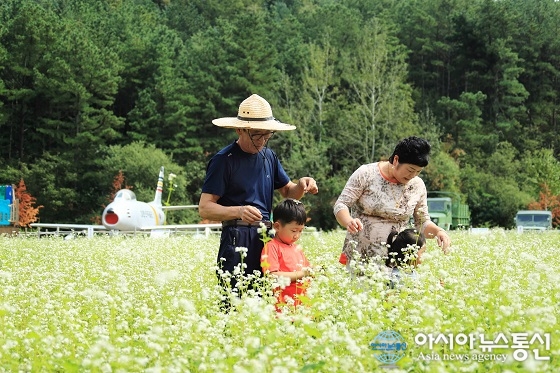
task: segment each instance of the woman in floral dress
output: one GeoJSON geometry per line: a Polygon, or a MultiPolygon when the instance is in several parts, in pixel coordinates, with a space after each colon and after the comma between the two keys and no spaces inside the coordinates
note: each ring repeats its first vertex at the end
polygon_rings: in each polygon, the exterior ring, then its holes
{"type": "Polygon", "coordinates": [[[446,232],[429,219],[427,203],[427,192],[424,182],[418,175],[429,162],[430,145],[426,140],[414,136],[401,140],[395,148],[389,160],[362,165],[351,175],[334,206],[334,214],[339,224],[347,229],[341,262],[352,260],[357,252],[364,261],[374,258],[383,258],[387,256],[387,249],[384,243],[392,229],[399,231],[407,227],[412,215],[415,228],[429,238],[436,238],[440,246],[446,254],[451,242],[446,232]]]}

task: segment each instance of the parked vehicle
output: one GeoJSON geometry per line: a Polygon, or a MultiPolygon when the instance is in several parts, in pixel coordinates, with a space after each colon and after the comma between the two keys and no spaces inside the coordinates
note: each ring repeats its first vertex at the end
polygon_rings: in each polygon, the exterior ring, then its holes
{"type": "Polygon", "coordinates": [[[430,218],[435,224],[444,229],[448,230],[468,228],[471,223],[471,216],[469,206],[463,203],[459,194],[451,192],[439,191],[429,191],[427,201],[430,218]]]}
{"type": "Polygon", "coordinates": [[[552,212],[544,210],[522,210],[518,211],[514,220],[518,231],[531,230],[545,230],[552,229],[552,212]]]}
{"type": "Polygon", "coordinates": [[[19,208],[18,199],[14,198],[15,185],[0,185],[0,234],[8,233],[9,234],[19,229],[15,227],[19,219],[19,208]]]}

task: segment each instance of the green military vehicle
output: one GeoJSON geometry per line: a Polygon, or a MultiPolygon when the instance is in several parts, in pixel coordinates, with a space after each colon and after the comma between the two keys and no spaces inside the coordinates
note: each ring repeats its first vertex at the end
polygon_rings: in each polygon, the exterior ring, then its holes
{"type": "Polygon", "coordinates": [[[471,224],[471,216],[468,204],[463,204],[459,194],[450,192],[440,191],[429,191],[427,201],[430,218],[435,224],[444,229],[448,230],[468,228],[471,224]]]}

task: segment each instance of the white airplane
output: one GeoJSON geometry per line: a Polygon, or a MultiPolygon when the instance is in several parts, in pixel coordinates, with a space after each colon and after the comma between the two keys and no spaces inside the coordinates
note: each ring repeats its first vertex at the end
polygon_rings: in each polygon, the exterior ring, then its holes
{"type": "Polygon", "coordinates": [[[54,224],[32,223],[31,227],[38,228],[39,235],[44,234],[56,234],[80,232],[87,232],[87,238],[93,237],[95,232],[117,231],[124,232],[151,232],[152,236],[157,236],[181,230],[194,230],[198,233],[202,230],[206,236],[214,229],[221,229],[221,224],[199,224],[165,225],[165,210],[175,210],[193,208],[198,208],[198,205],[162,206],[162,197],[164,174],[164,167],[162,166],[159,173],[154,200],[150,202],[141,202],[136,199],[135,193],[127,189],[122,189],[118,191],[114,199],[104,210],[102,214],[102,225],[66,224],[54,224]],[[41,232],[41,228],[50,229],[56,229],[56,231],[45,231],[41,232]]]}
{"type": "Polygon", "coordinates": [[[197,208],[197,205],[175,206],[162,206],[162,195],[164,175],[164,167],[162,166],[160,170],[154,200],[148,203],[137,201],[135,193],[127,189],[122,189],[118,191],[113,201],[104,210],[102,214],[102,223],[105,228],[109,230],[128,231],[134,231],[145,230],[147,226],[151,228],[165,225],[165,214],[164,210],[174,210],[190,208],[197,208]]]}

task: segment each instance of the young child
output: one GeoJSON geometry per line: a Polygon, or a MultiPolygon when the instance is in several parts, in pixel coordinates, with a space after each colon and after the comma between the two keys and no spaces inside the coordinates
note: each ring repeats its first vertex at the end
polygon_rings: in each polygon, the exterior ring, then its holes
{"type": "Polygon", "coordinates": [[[412,228],[408,228],[400,232],[392,230],[387,239],[388,255],[385,263],[387,267],[391,268],[391,282],[390,287],[393,288],[401,281],[401,271],[405,271],[415,279],[417,275],[413,269],[421,262],[421,256],[426,248],[426,240],[423,234],[412,228]]]}
{"type": "Polygon", "coordinates": [[[285,287],[279,287],[275,289],[277,299],[276,310],[281,313],[281,306],[286,305],[295,307],[301,304],[300,296],[305,294],[309,282],[306,278],[311,275],[310,263],[305,256],[300,245],[296,244],[304,230],[307,217],[303,203],[294,199],[285,199],[276,206],[273,211],[273,228],[275,232],[274,238],[265,244],[261,258],[261,266],[265,274],[269,273],[278,277],[279,283],[286,283],[285,287]]]}

